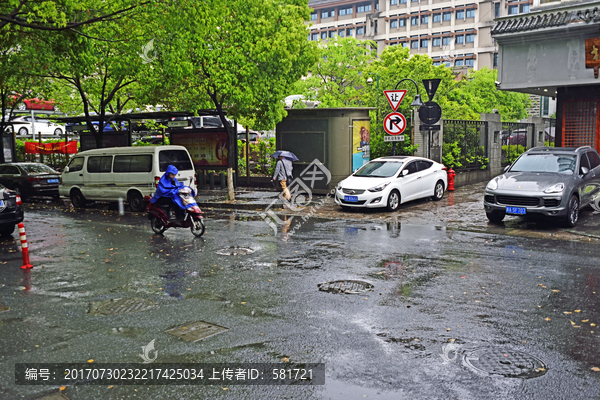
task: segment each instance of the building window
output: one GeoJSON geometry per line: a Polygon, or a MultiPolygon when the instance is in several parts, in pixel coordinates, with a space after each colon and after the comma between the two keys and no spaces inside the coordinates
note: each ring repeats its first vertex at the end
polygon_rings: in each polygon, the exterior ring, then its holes
{"type": "Polygon", "coordinates": [[[474,43],[475,35],[474,33],[470,33],[465,35],[465,43],[474,43]]]}
{"type": "Polygon", "coordinates": [[[440,66],[440,61],[433,61],[433,66],[440,66]]]}
{"type": "Polygon", "coordinates": [[[498,53],[494,53],[493,56],[493,68],[497,68],[498,66],[498,53]]]}
{"type": "Polygon", "coordinates": [[[428,48],[428,39],[421,39],[421,42],[420,47],[423,48],[428,48]]]}
{"type": "Polygon", "coordinates": [[[436,13],[434,14],[433,15],[433,21],[434,23],[439,22],[441,22],[441,13],[436,13]]]}
{"type": "Polygon", "coordinates": [[[396,5],[398,4],[398,0],[390,0],[390,5],[396,5]]]}
{"type": "Polygon", "coordinates": [[[419,43],[419,41],[418,40],[414,40],[412,41],[411,42],[411,49],[418,49],[419,43]]]}
{"type": "Polygon", "coordinates": [[[333,17],[335,16],[335,10],[333,9],[329,9],[331,10],[325,10],[321,12],[321,18],[323,19],[333,17]]]}
{"type": "Polygon", "coordinates": [[[455,38],[455,43],[458,44],[464,44],[464,35],[456,35],[455,38]]]}
{"type": "Polygon", "coordinates": [[[397,28],[398,26],[398,20],[391,20],[390,23],[390,28],[397,28]]]}
{"type": "Polygon", "coordinates": [[[407,0],[400,0],[400,4],[406,4],[407,2],[407,0]]]}
{"type": "Polygon", "coordinates": [[[357,13],[359,13],[370,12],[372,9],[371,3],[360,3],[362,4],[357,5],[357,13]]]}
{"type": "Polygon", "coordinates": [[[520,12],[523,13],[528,13],[530,9],[530,5],[528,4],[521,4],[520,7],[520,12]]]}
{"type": "MultiPolygon", "coordinates": [[[[511,5],[509,4],[508,9],[508,15],[514,15],[519,13],[519,6],[517,5],[511,5]]],[[[511,3],[513,3],[519,0],[513,0],[511,1],[508,2],[511,3]]]]}
{"type": "Polygon", "coordinates": [[[466,18],[475,18],[475,8],[470,8],[466,10],[466,18]]]}
{"type": "Polygon", "coordinates": [[[354,29],[352,28],[348,28],[347,31],[347,35],[348,37],[352,37],[354,34],[354,29]]]}
{"type": "Polygon", "coordinates": [[[321,35],[321,39],[327,39],[327,32],[322,32],[321,35]]]}
{"type": "Polygon", "coordinates": [[[466,59],[465,61],[465,65],[471,67],[475,66],[474,65],[474,59],[466,59]]]}
{"type": "Polygon", "coordinates": [[[500,17],[501,12],[500,3],[498,2],[499,3],[494,3],[494,16],[497,17],[495,18],[500,17]]]}
{"type": "Polygon", "coordinates": [[[358,28],[357,26],[357,30],[356,34],[359,35],[364,35],[364,26],[359,26],[358,28]]]}
{"type": "Polygon", "coordinates": [[[451,12],[444,12],[443,15],[443,21],[451,21],[451,12]]]}
{"type": "Polygon", "coordinates": [[[434,37],[432,40],[432,47],[440,47],[441,45],[441,37],[434,37]]]}
{"type": "Polygon", "coordinates": [[[428,19],[429,21],[428,17],[430,16],[426,15],[422,15],[421,18],[421,24],[428,24],[428,19]]]}
{"type": "Polygon", "coordinates": [[[457,10],[456,13],[456,17],[455,17],[457,20],[462,19],[466,18],[465,17],[465,11],[463,10],[457,10]]]}
{"type": "Polygon", "coordinates": [[[329,31],[329,37],[331,38],[335,37],[335,31],[329,31]]]}
{"type": "Polygon", "coordinates": [[[341,37],[345,37],[345,30],[341,29],[343,30],[339,30],[338,32],[338,36],[341,37]]]}
{"type": "Polygon", "coordinates": [[[312,14],[311,12],[310,19],[312,20],[316,20],[318,19],[318,15],[317,12],[313,12],[312,14]]]}
{"type": "Polygon", "coordinates": [[[353,13],[353,9],[352,7],[349,7],[345,8],[340,8],[338,11],[338,15],[342,16],[343,15],[352,15],[353,13]]]}
{"type": "Polygon", "coordinates": [[[312,33],[311,38],[311,40],[315,41],[318,40],[318,34],[316,33],[312,33]]]}
{"type": "Polygon", "coordinates": [[[406,42],[402,42],[402,47],[407,48],[408,47],[408,43],[406,42]]]}
{"type": "Polygon", "coordinates": [[[398,26],[401,27],[405,27],[406,25],[406,19],[404,18],[402,18],[398,20],[398,26]]]}
{"type": "Polygon", "coordinates": [[[464,66],[464,59],[459,59],[455,60],[455,66],[457,67],[464,66]]]}
{"type": "Polygon", "coordinates": [[[450,45],[451,41],[451,36],[446,36],[442,38],[442,45],[447,46],[445,45],[450,45]]]}
{"type": "Polygon", "coordinates": [[[411,25],[413,26],[418,25],[419,21],[419,17],[417,16],[411,16],[411,25]]]}
{"type": "Polygon", "coordinates": [[[377,34],[378,32],[378,20],[375,20],[374,23],[374,33],[377,34]]]}

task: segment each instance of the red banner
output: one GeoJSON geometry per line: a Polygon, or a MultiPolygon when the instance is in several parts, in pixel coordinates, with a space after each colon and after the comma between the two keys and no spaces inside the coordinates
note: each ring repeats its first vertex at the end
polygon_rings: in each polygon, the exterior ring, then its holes
{"type": "MultiPolygon", "coordinates": [[[[42,143],[40,146],[40,142],[25,142],[25,154],[65,154],[65,142],[47,143],[42,143]]],[[[77,154],[77,141],[68,141],[66,147],[68,154],[77,154]]]]}

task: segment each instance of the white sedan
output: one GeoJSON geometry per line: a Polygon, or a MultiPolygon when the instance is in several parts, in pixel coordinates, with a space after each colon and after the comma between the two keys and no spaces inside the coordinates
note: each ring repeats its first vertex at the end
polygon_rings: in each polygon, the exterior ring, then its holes
{"type": "Polygon", "coordinates": [[[66,126],[57,124],[49,120],[33,118],[30,116],[23,116],[14,118],[10,121],[6,131],[11,133],[14,132],[21,136],[29,135],[33,132],[36,138],[39,132],[44,136],[52,135],[55,136],[60,136],[64,134],[66,126]]]}
{"type": "Polygon", "coordinates": [[[447,173],[444,165],[425,158],[409,156],[389,156],[375,159],[366,164],[349,177],[339,182],[336,191],[335,202],[343,208],[358,207],[374,208],[379,207],[386,207],[391,211],[397,210],[400,204],[417,199],[429,197],[436,201],[441,200],[447,187],[447,173]]]}

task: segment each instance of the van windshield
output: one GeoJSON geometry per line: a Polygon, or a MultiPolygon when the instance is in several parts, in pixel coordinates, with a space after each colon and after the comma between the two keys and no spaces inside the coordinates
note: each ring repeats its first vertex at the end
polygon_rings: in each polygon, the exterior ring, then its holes
{"type": "Polygon", "coordinates": [[[174,166],[179,170],[193,170],[194,168],[188,154],[185,150],[161,150],[159,154],[159,168],[161,172],[165,172],[167,168],[170,164],[174,166]]]}

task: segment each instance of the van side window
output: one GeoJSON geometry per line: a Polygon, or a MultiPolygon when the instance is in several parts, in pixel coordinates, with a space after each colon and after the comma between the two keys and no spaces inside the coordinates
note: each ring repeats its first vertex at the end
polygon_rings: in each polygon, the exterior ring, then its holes
{"type": "Polygon", "coordinates": [[[187,151],[183,150],[161,150],[159,153],[159,168],[161,172],[165,172],[167,168],[170,164],[174,166],[179,170],[193,170],[194,168],[191,161],[187,151]]]}
{"type": "Polygon", "coordinates": [[[68,165],[69,169],[69,172],[74,172],[81,171],[83,168],[84,162],[84,158],[82,157],[74,157],[68,165]]]}
{"type": "Polygon", "coordinates": [[[96,156],[88,158],[87,167],[87,171],[90,173],[104,173],[111,172],[112,162],[112,156],[96,156]]]}
{"type": "Polygon", "coordinates": [[[120,172],[124,173],[133,172],[150,172],[152,169],[152,155],[116,155],[114,161],[113,172],[120,172]]]}

